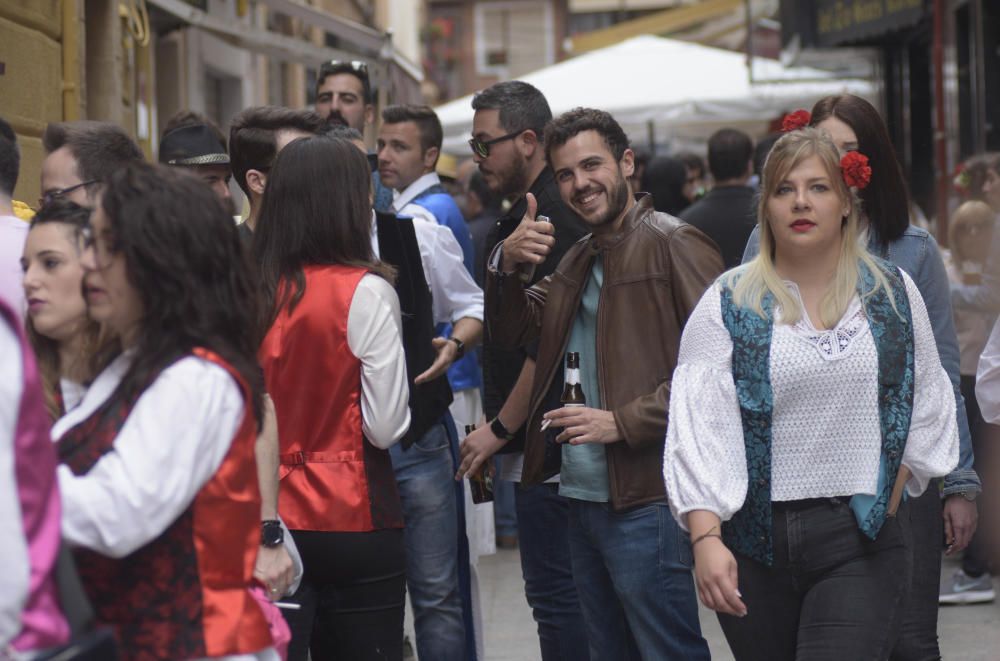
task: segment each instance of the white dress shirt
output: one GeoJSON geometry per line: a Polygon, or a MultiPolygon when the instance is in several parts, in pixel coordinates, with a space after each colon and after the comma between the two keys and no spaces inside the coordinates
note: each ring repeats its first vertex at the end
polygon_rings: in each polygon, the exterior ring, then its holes
{"type": "Polygon", "coordinates": [[[437,173],[432,171],[423,175],[413,182],[402,191],[393,190],[393,201],[392,208],[398,215],[423,218],[432,222],[439,224],[434,214],[424,207],[411,203],[415,198],[432,186],[440,185],[440,179],[437,173]]]}
{"type": "MultiPolygon", "coordinates": [[[[431,216],[430,221],[423,217],[413,217],[413,224],[425,277],[430,288],[432,299],[432,312],[435,323],[456,323],[459,319],[467,317],[482,321],[484,317],[484,297],[482,291],[465,268],[461,248],[450,229],[441,225],[431,216]]],[[[375,256],[379,257],[375,212],[373,210],[371,230],[372,245],[375,256]]]]}
{"type": "MultiPolygon", "coordinates": [[[[771,500],[782,501],[876,493],[881,449],[877,350],[862,306],[856,296],[838,324],[830,330],[817,330],[805,315],[796,325],[774,323],[769,361],[773,401],[771,457],[772,469],[771,500]]],[[[747,469],[743,425],[732,372],[733,343],[721,315],[720,289],[717,283],[705,293],[683,331],[677,368],[673,373],[663,471],[671,508],[683,527],[687,512],[707,509],[727,521],[744,503],[747,490],[747,469]]],[[[931,478],[945,475],[958,464],[958,436],[952,385],[939,360],[934,337],[923,300],[909,276],[903,273],[913,320],[914,346],[914,394],[910,428],[901,462],[913,472],[906,488],[911,496],[921,495],[931,478]]]]}
{"type": "Polygon", "coordinates": [[[392,285],[382,277],[369,273],[362,277],[355,291],[348,314],[347,339],[351,353],[359,359],[362,365],[361,390],[362,427],[366,437],[373,445],[385,449],[396,443],[408,431],[410,420],[406,366],[401,333],[401,322],[398,298],[392,285]]]}
{"type": "Polygon", "coordinates": [[[8,324],[0,319],[0,419],[0,519],[9,530],[0,548],[0,635],[0,658],[4,648],[21,631],[21,614],[29,591],[30,565],[14,467],[15,437],[22,393],[23,371],[21,348],[17,337],[8,324]]]}
{"type": "MultiPolygon", "coordinates": [[[[57,469],[63,504],[62,534],[67,543],[87,548],[110,557],[125,557],[160,535],[188,506],[221,465],[243,418],[245,405],[239,386],[225,369],[209,361],[191,355],[171,365],[142,393],[115,439],[113,451],[104,454],[87,474],[76,477],[65,464],[57,469]]],[[[56,422],[51,435],[56,443],[66,432],[89,417],[111,396],[130,366],[131,353],[124,353],[100,373],[77,405],[56,422]]],[[[214,658],[230,661],[275,661],[279,657],[272,647],[255,653],[214,658]]]]}

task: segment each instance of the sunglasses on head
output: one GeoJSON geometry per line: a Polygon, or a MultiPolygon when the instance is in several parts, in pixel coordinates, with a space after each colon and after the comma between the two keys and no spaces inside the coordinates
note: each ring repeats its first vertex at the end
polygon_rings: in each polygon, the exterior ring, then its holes
{"type": "Polygon", "coordinates": [[[474,137],[468,141],[469,144],[474,154],[482,158],[487,158],[490,153],[490,147],[495,144],[515,138],[528,129],[523,129],[496,138],[484,141],[474,137]]]}
{"type": "Polygon", "coordinates": [[[358,60],[331,60],[323,63],[320,67],[320,75],[329,74],[341,71],[345,71],[349,70],[367,78],[369,74],[368,70],[368,66],[366,62],[358,60]]]}

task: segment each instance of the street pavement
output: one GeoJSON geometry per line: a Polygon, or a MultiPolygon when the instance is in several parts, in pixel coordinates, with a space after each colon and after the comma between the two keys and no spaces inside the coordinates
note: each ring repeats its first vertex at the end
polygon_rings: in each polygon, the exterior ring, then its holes
{"type": "MultiPolygon", "coordinates": [[[[525,599],[518,554],[517,550],[498,550],[497,554],[479,558],[479,581],[485,631],[485,661],[541,661],[535,625],[525,599]]],[[[943,658],[947,661],[1000,661],[1000,601],[984,605],[942,607],[939,612],[939,633],[943,658]]],[[[701,615],[702,627],[715,661],[729,661],[733,659],[714,614],[702,608],[701,615]]],[[[946,559],[942,576],[950,576],[956,566],[955,561],[946,559]]]]}

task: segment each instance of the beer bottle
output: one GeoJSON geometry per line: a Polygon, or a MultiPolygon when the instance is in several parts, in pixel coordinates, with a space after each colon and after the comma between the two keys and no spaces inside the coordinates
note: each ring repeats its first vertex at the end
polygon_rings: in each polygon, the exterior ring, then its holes
{"type": "Polygon", "coordinates": [[[585,396],[580,383],[579,353],[575,352],[567,352],[566,356],[565,383],[560,402],[565,406],[577,406],[582,407],[586,405],[585,396]]]}
{"type": "MultiPolygon", "coordinates": [[[[469,475],[471,495],[472,499],[475,504],[490,502],[494,501],[494,493],[492,461],[485,461],[474,474],[469,475]]],[[[466,436],[476,429],[475,425],[465,425],[466,436]]]]}

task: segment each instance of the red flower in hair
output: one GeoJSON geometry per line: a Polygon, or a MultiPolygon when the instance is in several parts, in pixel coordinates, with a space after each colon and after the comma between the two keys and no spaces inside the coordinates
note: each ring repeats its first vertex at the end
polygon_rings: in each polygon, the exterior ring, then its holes
{"type": "Polygon", "coordinates": [[[870,166],[868,157],[858,151],[850,151],[843,156],[841,160],[841,168],[843,173],[844,179],[848,186],[863,189],[867,187],[871,180],[872,170],[870,166]]]}
{"type": "Polygon", "coordinates": [[[782,122],[781,131],[786,132],[794,131],[808,126],[811,120],[811,115],[806,109],[800,109],[785,115],[782,122]]]}

